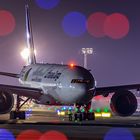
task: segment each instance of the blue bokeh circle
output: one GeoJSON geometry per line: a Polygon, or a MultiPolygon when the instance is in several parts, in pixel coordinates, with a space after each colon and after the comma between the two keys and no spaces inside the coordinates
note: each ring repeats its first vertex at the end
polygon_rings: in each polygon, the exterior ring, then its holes
{"type": "Polygon", "coordinates": [[[68,14],[64,16],[62,23],[62,26],[65,33],[72,37],[77,37],[83,34],[86,30],[86,16],[79,12],[72,12],[68,13],[68,14]]]}
{"type": "Polygon", "coordinates": [[[106,134],[104,138],[104,140],[135,140],[135,138],[131,132],[132,131],[127,130],[129,129],[123,128],[113,128],[109,130],[106,134]]]}
{"type": "Polygon", "coordinates": [[[5,129],[0,129],[0,140],[15,140],[15,138],[13,134],[9,131],[5,129]]]}
{"type": "Polygon", "coordinates": [[[40,7],[40,8],[49,10],[55,7],[59,4],[60,0],[36,0],[37,5],[40,7]]]}

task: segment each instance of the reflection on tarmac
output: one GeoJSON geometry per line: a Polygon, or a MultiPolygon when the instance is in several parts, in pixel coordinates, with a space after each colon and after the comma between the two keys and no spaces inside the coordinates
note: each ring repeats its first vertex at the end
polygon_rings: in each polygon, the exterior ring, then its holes
{"type": "MultiPolygon", "coordinates": [[[[121,140],[121,137],[123,137],[123,140],[130,140],[140,139],[140,117],[138,116],[126,117],[128,118],[119,117],[115,116],[111,118],[98,118],[94,121],[90,121],[74,122],[75,121],[70,122],[68,121],[68,117],[59,117],[56,112],[50,111],[44,112],[46,111],[33,111],[31,116],[26,120],[20,120],[16,121],[12,120],[8,120],[9,116],[8,114],[6,115],[1,115],[0,118],[0,130],[2,129],[7,130],[13,133],[13,134],[16,138],[23,133],[24,136],[24,134],[29,137],[30,136],[26,134],[31,132],[34,133],[37,131],[43,135],[43,134],[45,135],[40,137],[45,140],[45,137],[50,137],[49,135],[60,135],[60,136],[64,134],[63,138],[65,138],[61,140],[84,140],[86,139],[91,140],[95,139],[102,140],[121,140]],[[130,136],[129,139],[128,139],[128,135],[130,136]],[[33,130],[34,131],[29,131],[29,130],[33,130]],[[114,138],[117,137],[117,139],[114,138]]],[[[53,140],[58,140],[60,140],[56,137],[58,139],[56,139],[53,136],[53,140]]],[[[38,139],[36,136],[35,140],[38,139]]],[[[32,140],[32,138],[29,139],[32,140]]]]}

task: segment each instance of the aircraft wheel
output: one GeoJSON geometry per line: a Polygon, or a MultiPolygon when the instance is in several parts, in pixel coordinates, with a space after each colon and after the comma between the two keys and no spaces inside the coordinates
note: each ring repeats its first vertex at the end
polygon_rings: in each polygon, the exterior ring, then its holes
{"type": "Polygon", "coordinates": [[[26,118],[25,111],[21,111],[17,113],[19,114],[18,115],[19,119],[25,120],[26,118]]]}
{"type": "Polygon", "coordinates": [[[21,119],[25,120],[26,118],[25,111],[17,111],[19,112],[15,111],[11,111],[10,114],[10,119],[18,119],[16,118],[21,119]]]}
{"type": "Polygon", "coordinates": [[[16,119],[17,117],[16,111],[11,111],[10,114],[10,119],[16,119]]]}

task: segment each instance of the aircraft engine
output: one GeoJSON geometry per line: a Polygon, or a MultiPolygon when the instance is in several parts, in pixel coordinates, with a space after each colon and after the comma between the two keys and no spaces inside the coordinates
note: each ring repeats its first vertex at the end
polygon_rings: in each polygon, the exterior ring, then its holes
{"type": "Polygon", "coordinates": [[[13,107],[14,103],[14,99],[13,95],[7,92],[0,91],[0,114],[4,114],[10,112],[13,107]]]}
{"type": "Polygon", "coordinates": [[[115,93],[112,97],[111,99],[110,106],[113,112],[118,115],[121,116],[129,116],[131,115],[136,111],[137,107],[137,100],[135,96],[132,92],[126,90],[123,90],[119,91],[115,92],[115,93]]]}

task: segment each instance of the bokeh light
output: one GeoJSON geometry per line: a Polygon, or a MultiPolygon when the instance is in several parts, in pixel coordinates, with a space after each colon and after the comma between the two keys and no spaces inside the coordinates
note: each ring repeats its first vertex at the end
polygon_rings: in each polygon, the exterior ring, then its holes
{"type": "Polygon", "coordinates": [[[15,140],[15,138],[11,132],[5,129],[0,129],[0,140],[15,140]]]}
{"type": "Polygon", "coordinates": [[[5,36],[11,33],[11,31],[12,33],[15,28],[15,24],[16,24],[14,16],[8,11],[4,10],[0,10],[0,36],[5,36]]]}
{"type": "Polygon", "coordinates": [[[106,134],[104,138],[104,140],[135,140],[134,136],[132,134],[128,129],[124,128],[113,128],[109,130],[106,134]]]}
{"type": "Polygon", "coordinates": [[[72,37],[77,37],[83,34],[86,30],[86,19],[85,15],[81,14],[83,13],[77,12],[72,12],[68,13],[68,14],[64,16],[64,18],[62,22],[62,26],[65,33],[72,37]]]}
{"type": "Polygon", "coordinates": [[[124,37],[128,34],[129,30],[129,22],[127,17],[126,16],[119,13],[115,13],[110,15],[109,15],[105,21],[104,26],[104,28],[105,34],[114,39],[120,39],[124,37]]]}
{"type": "Polygon", "coordinates": [[[25,113],[27,119],[32,116],[32,109],[30,108],[26,110],[25,113]]]}
{"type": "Polygon", "coordinates": [[[99,38],[100,37],[104,37],[105,36],[104,29],[104,23],[107,17],[107,15],[105,13],[101,12],[97,12],[92,14],[88,17],[87,24],[87,29],[89,34],[95,37],[99,38]]]}
{"type": "Polygon", "coordinates": [[[65,134],[62,133],[54,130],[50,131],[49,131],[43,134],[39,140],[68,140],[65,134]]]}
{"type": "Polygon", "coordinates": [[[100,108],[96,108],[96,112],[99,113],[101,112],[101,109],[100,108]]]}
{"type": "Polygon", "coordinates": [[[40,7],[40,8],[49,10],[55,7],[59,4],[60,0],[36,0],[37,5],[40,7]]]}
{"type": "Polygon", "coordinates": [[[22,131],[17,137],[16,140],[39,140],[39,139],[42,135],[42,133],[36,130],[24,130],[26,131],[22,131]]]}
{"type": "Polygon", "coordinates": [[[109,112],[109,107],[105,107],[104,110],[104,112],[107,112],[105,113],[109,112]]]}

